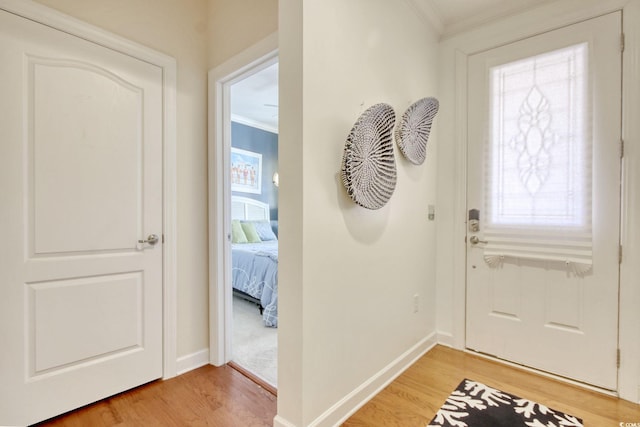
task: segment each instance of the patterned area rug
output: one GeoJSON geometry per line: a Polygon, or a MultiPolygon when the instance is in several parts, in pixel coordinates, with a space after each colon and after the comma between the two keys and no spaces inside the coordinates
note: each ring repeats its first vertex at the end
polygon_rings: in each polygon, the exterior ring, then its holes
{"type": "Polygon", "coordinates": [[[450,427],[517,427],[521,426],[530,427],[583,427],[582,419],[549,408],[543,405],[489,387],[481,383],[465,379],[447,399],[428,426],[433,427],[443,426],[450,427]]]}

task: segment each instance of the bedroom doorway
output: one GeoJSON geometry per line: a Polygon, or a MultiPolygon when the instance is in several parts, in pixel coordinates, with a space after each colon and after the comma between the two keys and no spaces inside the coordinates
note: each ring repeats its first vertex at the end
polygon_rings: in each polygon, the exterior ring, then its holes
{"type": "Polygon", "coordinates": [[[275,35],[210,72],[210,102],[212,114],[209,124],[216,128],[210,144],[210,162],[213,167],[210,177],[211,199],[211,298],[210,302],[211,318],[210,361],[217,366],[228,364],[275,394],[277,385],[277,364],[278,188],[278,59],[274,44],[278,41],[275,35]]]}
{"type": "Polygon", "coordinates": [[[233,299],[232,308],[233,316],[232,327],[231,364],[242,372],[276,389],[277,385],[277,341],[278,227],[278,62],[263,67],[230,86],[230,113],[231,143],[229,160],[231,176],[230,182],[231,204],[231,284],[233,299]]]}

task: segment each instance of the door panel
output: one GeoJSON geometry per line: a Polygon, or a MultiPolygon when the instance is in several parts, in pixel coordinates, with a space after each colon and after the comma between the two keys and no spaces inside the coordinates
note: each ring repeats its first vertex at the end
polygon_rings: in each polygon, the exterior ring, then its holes
{"type": "Polygon", "coordinates": [[[28,425],[162,377],[162,247],[137,242],[152,233],[162,234],[162,70],[157,66],[0,10],[0,177],[0,262],[0,339],[3,349],[0,356],[0,425],[28,425]]]}
{"type": "Polygon", "coordinates": [[[131,248],[131,235],[142,235],[141,193],[142,189],[142,136],[143,88],[135,86],[104,69],[83,62],[27,57],[28,74],[26,108],[30,116],[28,132],[29,147],[28,162],[30,182],[29,209],[34,217],[29,231],[33,241],[33,255],[80,251],[107,250],[131,248]],[[114,164],[118,165],[118,174],[111,169],[114,164]]]}
{"type": "Polygon", "coordinates": [[[30,332],[27,355],[30,362],[29,379],[44,374],[49,374],[63,369],[76,368],[82,364],[107,356],[111,357],[116,354],[132,350],[141,350],[143,346],[142,338],[143,328],[143,309],[141,301],[143,279],[141,272],[129,273],[27,284],[27,328],[30,332]]]}
{"type": "Polygon", "coordinates": [[[467,347],[508,360],[612,390],[617,388],[618,257],[620,206],[619,178],[620,174],[621,55],[620,51],[621,13],[612,13],[604,16],[470,56],[468,65],[469,103],[468,128],[468,209],[479,209],[479,231],[467,231],[467,347]]]}

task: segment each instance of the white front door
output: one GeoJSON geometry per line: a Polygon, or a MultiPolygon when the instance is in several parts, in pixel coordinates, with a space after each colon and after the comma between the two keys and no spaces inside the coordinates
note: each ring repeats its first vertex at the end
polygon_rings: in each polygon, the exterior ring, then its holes
{"type": "Polygon", "coordinates": [[[154,65],[0,10],[0,425],[24,425],[37,422],[158,378],[162,375],[162,243],[138,243],[151,234],[162,234],[162,70],[154,65]]]}
{"type": "Polygon", "coordinates": [[[467,205],[469,212],[467,235],[467,348],[611,390],[617,388],[618,292],[620,204],[621,41],[621,12],[607,15],[470,56],[468,64],[469,105],[468,122],[468,166],[467,205]]]}

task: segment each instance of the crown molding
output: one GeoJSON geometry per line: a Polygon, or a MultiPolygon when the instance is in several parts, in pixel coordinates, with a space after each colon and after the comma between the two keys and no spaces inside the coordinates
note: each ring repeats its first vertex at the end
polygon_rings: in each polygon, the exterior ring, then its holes
{"type": "Polygon", "coordinates": [[[555,2],[558,0],[537,0],[525,2],[519,4],[506,1],[494,6],[485,9],[468,17],[446,24],[442,33],[442,39],[446,39],[493,22],[498,21],[534,9],[542,7],[549,3],[555,2]]]}
{"type": "Polygon", "coordinates": [[[278,127],[266,122],[258,121],[241,115],[235,114],[231,114],[231,121],[234,122],[255,128],[276,134],[278,134],[278,127]]]}
{"type": "Polygon", "coordinates": [[[445,26],[440,14],[433,5],[429,1],[421,0],[405,0],[408,5],[418,12],[421,17],[428,23],[439,36],[443,34],[445,30],[445,26]]]}
{"type": "Polygon", "coordinates": [[[500,20],[533,9],[541,7],[556,0],[525,0],[518,2],[514,2],[510,0],[505,0],[490,7],[486,7],[470,16],[457,19],[445,20],[441,12],[433,0],[405,0],[405,2],[419,14],[425,22],[430,25],[439,36],[444,40],[492,22],[500,20]]]}

